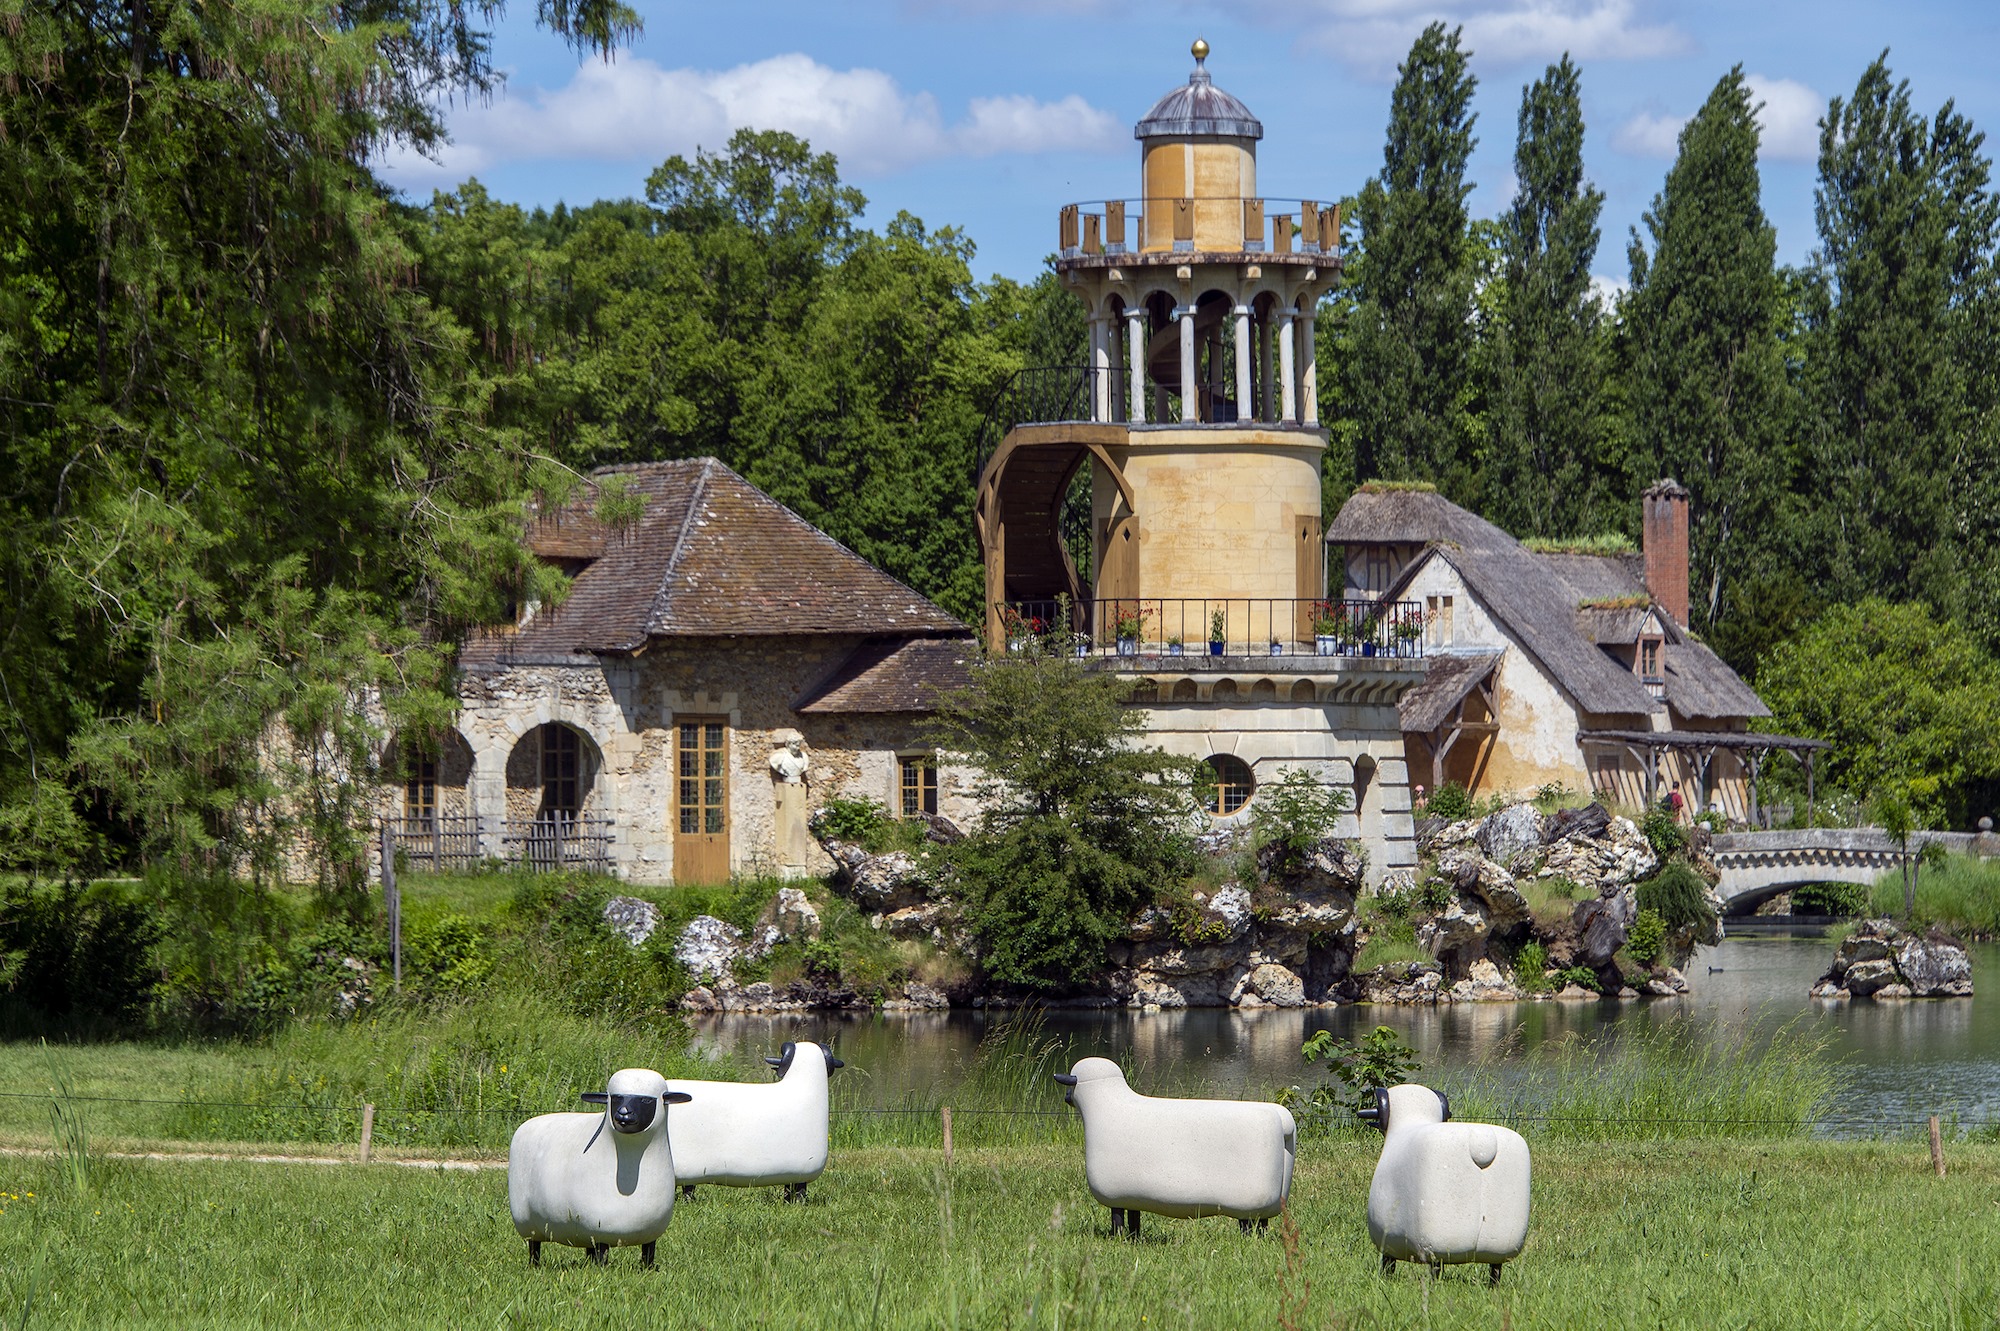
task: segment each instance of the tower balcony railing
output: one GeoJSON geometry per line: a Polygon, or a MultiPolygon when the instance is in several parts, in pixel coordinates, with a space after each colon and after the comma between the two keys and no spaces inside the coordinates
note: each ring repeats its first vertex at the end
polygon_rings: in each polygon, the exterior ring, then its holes
{"type": "Polygon", "coordinates": [[[1008,650],[1126,658],[1143,668],[1198,668],[1205,659],[1235,657],[1320,657],[1422,659],[1424,652],[1425,613],[1417,601],[1387,602],[1360,599],[1176,598],[1140,597],[1009,601],[996,606],[999,637],[1008,650]]]}
{"type": "Polygon", "coordinates": [[[1221,249],[1235,241],[1242,252],[1318,254],[1337,256],[1340,250],[1341,205],[1317,200],[1237,196],[1172,196],[1078,202],[1062,205],[1059,218],[1059,257],[1063,259],[1116,254],[1194,252],[1198,238],[1221,239],[1221,249]]]}

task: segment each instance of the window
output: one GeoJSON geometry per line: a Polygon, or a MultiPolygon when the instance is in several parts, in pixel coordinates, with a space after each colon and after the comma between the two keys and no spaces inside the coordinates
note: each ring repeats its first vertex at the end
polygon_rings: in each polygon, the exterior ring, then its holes
{"type": "Polygon", "coordinates": [[[437,798],[437,763],[434,757],[416,757],[409,760],[409,774],[407,779],[404,812],[406,822],[412,831],[427,831],[432,828],[436,814],[437,798]]]}
{"type": "Polygon", "coordinates": [[[719,834],[725,830],[725,724],[719,720],[683,722],[679,727],[679,755],[678,760],[679,828],[682,834],[719,834]]]}
{"type": "Polygon", "coordinates": [[[1254,793],[1255,779],[1250,767],[1234,755],[1215,754],[1205,760],[1214,784],[1208,800],[1208,811],[1215,816],[1224,817],[1237,813],[1248,803],[1254,793]]]}
{"type": "Polygon", "coordinates": [[[906,817],[922,814],[936,815],[938,811],[937,769],[934,755],[925,754],[900,757],[900,814],[906,817]]]}
{"type": "Polygon", "coordinates": [[[1364,582],[1366,591],[1372,595],[1386,590],[1393,580],[1397,571],[1397,561],[1391,548],[1379,545],[1372,545],[1366,548],[1364,582]]]}
{"type": "Polygon", "coordinates": [[[1453,597],[1445,595],[1427,597],[1425,624],[1429,646],[1434,647],[1445,647],[1451,645],[1453,638],[1453,597]]]}
{"type": "Polygon", "coordinates": [[[544,725],[542,736],[542,813],[544,817],[563,816],[573,819],[580,810],[581,748],[578,733],[561,724],[544,725]]]}
{"type": "Polygon", "coordinates": [[[1662,679],[1663,675],[1661,666],[1662,638],[1649,637],[1640,639],[1638,659],[1641,677],[1649,681],[1662,679]]]}

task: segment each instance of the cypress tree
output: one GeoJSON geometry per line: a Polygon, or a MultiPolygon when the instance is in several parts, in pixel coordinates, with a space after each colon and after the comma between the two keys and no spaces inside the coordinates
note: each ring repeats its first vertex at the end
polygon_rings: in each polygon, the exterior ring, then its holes
{"type": "Polygon", "coordinates": [[[1829,502],[1816,507],[1812,536],[1822,575],[1843,600],[1870,594],[1924,599],[1951,611],[1967,600],[1963,566],[1981,552],[1960,539],[1979,535],[1965,527],[1960,485],[1984,480],[1992,394],[1971,359],[1984,340],[1999,206],[1988,189],[1989,163],[1979,152],[1984,139],[1948,102],[1929,123],[1911,108],[1907,82],[1893,83],[1884,53],[1863,73],[1850,100],[1835,98],[1822,125],[1815,212],[1821,241],[1820,270],[1833,298],[1811,340],[1818,389],[1810,445],[1812,461],[1829,502]]]}
{"type": "Polygon", "coordinates": [[[1341,432],[1351,439],[1359,477],[1426,479],[1461,499],[1471,487],[1466,412],[1473,336],[1470,316],[1474,273],[1468,260],[1465,168],[1475,142],[1470,102],[1476,85],[1458,31],[1434,22],[1419,36],[1398,73],[1381,173],[1366,184],[1356,204],[1362,254],[1349,273],[1356,289],[1349,327],[1350,349],[1341,367],[1341,432]]]}
{"type": "Polygon", "coordinates": [[[1784,452],[1789,397],[1780,336],[1783,289],[1774,266],[1775,234],[1762,209],[1757,160],[1759,134],[1749,91],[1739,66],[1722,78],[1680,135],[1677,158],[1644,221],[1652,246],[1650,255],[1635,229],[1629,248],[1631,289],[1621,308],[1635,483],[1672,475],[1690,489],[1690,616],[1701,629],[1716,629],[1731,611],[1733,585],[1771,570],[1779,534],[1774,524],[1787,473],[1784,452]]]}
{"type": "Polygon", "coordinates": [[[1600,315],[1589,272],[1599,243],[1598,220],[1604,195],[1583,183],[1582,148],[1584,131],[1577,69],[1566,56],[1522,92],[1515,166],[1520,189],[1502,224],[1504,286],[1496,341],[1493,430],[1484,462],[1485,516],[1519,535],[1551,536],[1585,531],[1604,489],[1598,463],[1603,372],[1600,315]]]}

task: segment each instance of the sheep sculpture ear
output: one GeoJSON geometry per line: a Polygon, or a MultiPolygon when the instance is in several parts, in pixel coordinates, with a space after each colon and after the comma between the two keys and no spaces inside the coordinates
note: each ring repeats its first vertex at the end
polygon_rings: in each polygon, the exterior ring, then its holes
{"type": "Polygon", "coordinates": [[[1442,1121],[1451,1121],[1451,1107],[1448,1097],[1442,1092],[1434,1092],[1440,1103],[1442,1115],[1442,1121]]]}
{"type": "Polygon", "coordinates": [[[1390,1110],[1390,1101],[1387,1089],[1377,1087],[1375,1091],[1375,1106],[1357,1111],[1357,1117],[1386,1134],[1390,1110]]]}
{"type": "Polygon", "coordinates": [[[674,1091],[668,1091],[663,1096],[663,1100],[668,1104],[684,1104],[690,1102],[694,1097],[689,1093],[674,1091]]]}
{"type": "Polygon", "coordinates": [[[608,1092],[584,1092],[580,1097],[583,1101],[601,1105],[608,1103],[608,1092]]]}

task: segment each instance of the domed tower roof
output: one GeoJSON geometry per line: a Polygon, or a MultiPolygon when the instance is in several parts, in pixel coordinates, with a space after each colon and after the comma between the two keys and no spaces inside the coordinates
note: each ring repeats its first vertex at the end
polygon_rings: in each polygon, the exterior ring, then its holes
{"type": "Polygon", "coordinates": [[[1135,138],[1141,140],[1208,136],[1257,140],[1264,135],[1261,124],[1238,98],[1215,86],[1204,65],[1209,46],[1199,39],[1192,48],[1197,64],[1186,85],[1170,91],[1135,125],[1135,138]]]}

